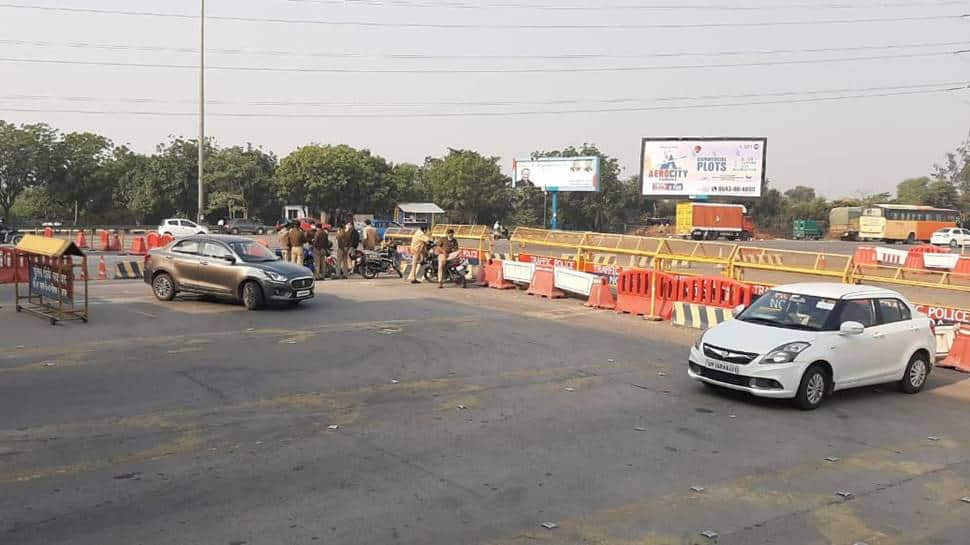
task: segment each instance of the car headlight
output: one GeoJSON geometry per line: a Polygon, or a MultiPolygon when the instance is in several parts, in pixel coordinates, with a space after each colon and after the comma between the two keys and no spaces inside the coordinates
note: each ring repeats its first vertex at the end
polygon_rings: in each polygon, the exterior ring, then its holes
{"type": "Polygon", "coordinates": [[[804,342],[792,342],[778,347],[767,354],[761,363],[764,364],[778,364],[791,362],[802,352],[810,346],[810,343],[804,342]]]}
{"type": "Polygon", "coordinates": [[[698,337],[693,346],[699,351],[702,349],[702,343],[704,335],[704,333],[701,333],[698,337]]]}
{"type": "Polygon", "coordinates": [[[265,271],[264,269],[263,274],[268,278],[276,282],[285,282],[287,279],[285,275],[271,271],[265,271]]]}

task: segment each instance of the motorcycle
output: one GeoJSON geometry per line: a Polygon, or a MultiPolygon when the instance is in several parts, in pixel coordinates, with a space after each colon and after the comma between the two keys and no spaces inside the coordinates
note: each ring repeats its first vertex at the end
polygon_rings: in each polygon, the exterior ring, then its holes
{"type": "Polygon", "coordinates": [[[360,272],[364,278],[369,279],[375,278],[381,273],[387,273],[392,270],[397,274],[399,278],[403,278],[403,274],[395,260],[395,249],[388,247],[375,252],[362,251],[358,253],[362,261],[358,267],[360,272]]]}
{"type": "MultiPolygon", "coordinates": [[[[453,282],[463,288],[467,288],[467,282],[466,273],[468,269],[468,260],[459,255],[458,257],[446,261],[443,278],[444,282],[453,282]]],[[[426,281],[432,282],[437,280],[438,265],[438,255],[431,251],[425,259],[422,265],[424,268],[424,277],[426,281]]]]}
{"type": "Polygon", "coordinates": [[[6,244],[17,245],[24,236],[15,228],[9,228],[4,225],[0,225],[0,244],[6,244]]]}

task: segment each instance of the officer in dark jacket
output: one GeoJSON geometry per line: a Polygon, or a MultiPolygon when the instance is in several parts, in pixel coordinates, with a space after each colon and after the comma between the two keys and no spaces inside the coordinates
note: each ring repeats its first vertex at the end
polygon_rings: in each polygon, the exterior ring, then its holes
{"type": "Polygon", "coordinates": [[[315,275],[318,280],[324,280],[328,275],[327,257],[332,246],[329,237],[328,231],[326,227],[322,227],[317,230],[315,235],[311,242],[314,260],[315,275]]]}

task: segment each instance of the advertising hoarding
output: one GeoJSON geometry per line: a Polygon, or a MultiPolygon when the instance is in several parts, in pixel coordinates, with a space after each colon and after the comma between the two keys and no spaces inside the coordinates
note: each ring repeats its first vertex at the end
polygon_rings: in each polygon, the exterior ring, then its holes
{"type": "Polygon", "coordinates": [[[731,197],[754,198],[760,197],[764,186],[767,138],[643,138],[641,150],[641,182],[643,195],[662,197],[731,197]]]}
{"type": "Polygon", "coordinates": [[[532,186],[551,191],[575,192],[580,191],[599,191],[599,157],[566,157],[523,159],[513,161],[513,187],[517,188],[532,186]]]}

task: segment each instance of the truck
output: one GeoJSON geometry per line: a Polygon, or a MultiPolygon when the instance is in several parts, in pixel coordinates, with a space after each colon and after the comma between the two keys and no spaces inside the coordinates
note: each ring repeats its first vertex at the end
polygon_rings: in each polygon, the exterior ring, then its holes
{"type": "Polygon", "coordinates": [[[798,240],[820,240],[824,235],[824,229],[823,222],[819,220],[805,219],[797,219],[793,221],[793,239],[798,240]]]}
{"type": "Polygon", "coordinates": [[[851,240],[853,241],[859,239],[860,223],[860,217],[862,214],[862,207],[837,207],[830,210],[829,221],[829,236],[834,239],[851,240]]]}
{"type": "Polygon", "coordinates": [[[676,215],[676,234],[698,240],[713,240],[724,237],[730,240],[749,240],[753,236],[754,226],[745,206],[737,204],[683,202],[677,204],[676,215]]]}

